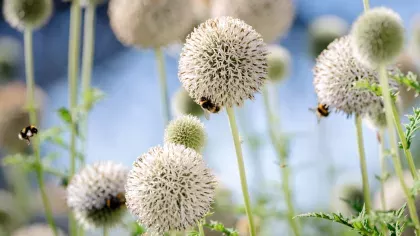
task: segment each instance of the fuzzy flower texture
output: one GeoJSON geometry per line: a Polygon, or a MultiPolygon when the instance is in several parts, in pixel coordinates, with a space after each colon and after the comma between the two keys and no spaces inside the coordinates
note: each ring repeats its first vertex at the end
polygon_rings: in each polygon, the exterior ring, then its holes
{"type": "Polygon", "coordinates": [[[136,160],[128,176],[126,187],[127,206],[131,213],[138,217],[139,223],[146,227],[153,234],[163,235],[163,233],[174,230],[181,231],[188,229],[196,224],[209,210],[214,198],[216,185],[215,177],[206,166],[202,156],[197,152],[182,145],[172,144],[166,144],[163,148],[159,146],[151,149],[136,160]]]}
{"type": "Polygon", "coordinates": [[[67,204],[74,212],[76,218],[81,224],[88,228],[92,228],[105,226],[112,226],[120,222],[125,209],[125,191],[124,187],[128,171],[124,166],[110,161],[98,162],[83,169],[76,175],[72,179],[67,188],[67,204]]]}
{"type": "Polygon", "coordinates": [[[258,92],[265,82],[267,75],[267,51],[266,46],[260,34],[256,32],[253,28],[242,21],[231,17],[219,17],[221,18],[210,19],[203,23],[189,35],[183,48],[179,62],[179,78],[183,86],[188,92],[191,97],[198,103],[201,97],[209,99],[214,104],[223,107],[241,106],[245,100],[254,98],[254,93],[258,92]]]}
{"type": "MultiPolygon", "coordinates": [[[[318,58],[314,70],[314,86],[317,94],[319,103],[328,105],[332,109],[345,113],[349,116],[355,114],[365,116],[377,117],[379,113],[383,112],[383,99],[367,89],[357,87],[355,83],[362,80],[366,80],[371,84],[379,84],[378,73],[372,69],[367,67],[357,60],[353,55],[351,47],[351,36],[344,36],[332,42],[321,54],[318,58]]],[[[397,90],[397,84],[390,80],[390,88],[397,90]]]]}
{"type": "Polygon", "coordinates": [[[3,12],[5,20],[13,27],[23,32],[26,29],[37,29],[41,27],[47,23],[51,16],[53,11],[53,0],[3,0],[3,12]]]}
{"type": "Polygon", "coordinates": [[[165,143],[171,143],[180,144],[193,149],[199,152],[204,147],[206,139],[206,135],[204,126],[197,117],[189,115],[185,115],[178,118],[170,122],[165,131],[165,135],[164,139],[165,143]]]}

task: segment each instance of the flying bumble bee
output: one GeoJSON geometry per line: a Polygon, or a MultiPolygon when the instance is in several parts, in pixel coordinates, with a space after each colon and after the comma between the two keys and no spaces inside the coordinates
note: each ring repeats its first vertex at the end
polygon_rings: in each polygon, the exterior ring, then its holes
{"type": "Polygon", "coordinates": [[[316,108],[309,108],[309,110],[315,112],[317,116],[318,123],[320,122],[321,118],[323,118],[328,117],[330,113],[329,110],[328,106],[325,104],[320,104],[320,102],[316,108]]]}
{"type": "Polygon", "coordinates": [[[199,101],[199,103],[201,107],[204,111],[204,114],[207,120],[211,119],[210,118],[210,113],[217,113],[220,111],[221,107],[211,102],[211,100],[205,97],[201,97],[199,101]]]}
{"type": "Polygon", "coordinates": [[[126,200],[124,194],[125,193],[119,193],[115,196],[111,196],[110,198],[106,199],[106,205],[109,209],[114,210],[119,208],[123,205],[125,204],[126,200]]]}
{"type": "Polygon", "coordinates": [[[38,129],[33,125],[31,125],[26,127],[21,130],[18,136],[20,140],[26,140],[29,146],[30,144],[30,138],[34,136],[34,135],[38,133],[38,129]]]}

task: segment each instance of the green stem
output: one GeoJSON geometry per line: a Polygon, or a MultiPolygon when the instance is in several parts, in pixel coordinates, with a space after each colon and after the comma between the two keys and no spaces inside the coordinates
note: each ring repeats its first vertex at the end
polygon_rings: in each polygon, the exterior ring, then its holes
{"type": "Polygon", "coordinates": [[[365,154],[364,143],[363,138],[362,123],[361,119],[359,115],[356,115],[355,119],[355,123],[357,135],[358,151],[359,156],[360,168],[362,176],[363,188],[365,207],[366,213],[369,214],[371,209],[371,205],[370,192],[368,176],[367,171],[366,159],[365,154]]]}
{"type": "Polygon", "coordinates": [[[382,129],[381,128],[378,132],[378,135],[380,140],[378,140],[380,148],[379,150],[380,154],[380,158],[381,176],[381,182],[380,180],[381,188],[381,200],[382,210],[384,210],[384,212],[387,208],[386,206],[385,195],[386,197],[385,192],[384,186],[385,182],[385,176],[387,176],[387,168],[385,156],[385,152],[386,150],[384,142],[385,140],[384,130],[382,129]]]}
{"type": "MultiPolygon", "coordinates": [[[[79,61],[80,41],[81,13],[80,0],[72,0],[70,18],[70,22],[68,62],[68,75],[69,97],[69,103],[70,111],[72,115],[71,129],[70,146],[70,167],[69,182],[76,171],[76,133],[77,125],[75,119],[75,111],[77,107],[77,86],[79,61]]],[[[71,211],[69,213],[69,229],[70,235],[77,235],[77,225],[73,215],[71,211]]]]}
{"type": "Polygon", "coordinates": [[[201,236],[205,236],[203,225],[203,223],[201,220],[198,224],[199,231],[199,235],[201,236]]]}
{"type": "Polygon", "coordinates": [[[228,117],[235,148],[237,159],[239,172],[240,176],[242,192],[244,200],[245,208],[249,223],[250,236],[256,236],[256,232],[253,218],[252,214],[250,201],[248,189],[247,185],[245,169],[243,157],[241,144],[237,127],[234,111],[234,109],[230,107],[226,107],[228,117]]]}
{"type": "MultiPolygon", "coordinates": [[[[396,173],[399,178],[402,187],[406,196],[407,201],[407,205],[410,213],[411,218],[414,224],[417,235],[420,235],[420,226],[418,217],[415,206],[413,197],[410,192],[410,191],[405,182],[399,154],[398,149],[397,140],[395,134],[395,130],[393,121],[394,119],[393,115],[392,102],[391,97],[389,92],[383,92],[384,101],[385,109],[386,119],[391,147],[391,153],[394,167],[396,173]]],[[[379,65],[379,75],[382,91],[389,91],[389,87],[386,69],[385,65],[379,65]]]]}
{"type": "Polygon", "coordinates": [[[165,128],[170,119],[170,111],[168,94],[167,87],[167,83],[165,67],[165,61],[163,53],[161,48],[156,48],[155,51],[156,57],[159,76],[160,89],[161,95],[161,100],[163,112],[164,122],[164,123],[165,128]]]}
{"type": "Polygon", "coordinates": [[[416,169],[412,154],[409,148],[408,147],[407,140],[404,132],[402,128],[400,118],[395,104],[394,101],[392,104],[392,108],[394,120],[394,123],[396,127],[397,133],[399,137],[403,147],[403,150],[405,154],[409,168],[414,180],[418,180],[419,179],[417,169],[416,169]]]}
{"type": "MultiPolygon", "coordinates": [[[[35,98],[34,94],[35,88],[33,62],[33,50],[32,29],[29,28],[24,30],[24,40],[25,62],[25,68],[27,88],[27,98],[29,113],[30,123],[33,125],[37,125],[37,114],[35,106],[35,98]]],[[[35,170],[43,204],[45,209],[46,218],[55,235],[57,235],[57,231],[48,198],[46,193],[43,175],[43,170],[41,162],[40,151],[40,147],[39,140],[37,136],[35,136],[32,143],[34,152],[36,165],[35,166],[35,170]]]]}
{"type": "MultiPolygon", "coordinates": [[[[82,64],[82,86],[83,98],[85,106],[90,108],[91,94],[91,85],[92,69],[94,53],[95,26],[95,21],[96,5],[89,2],[85,9],[84,22],[84,37],[83,41],[82,64]]],[[[88,111],[86,108],[82,122],[83,132],[82,152],[86,157],[86,150],[88,130],[88,111]]],[[[82,160],[82,165],[86,164],[84,158],[82,160]]]]}
{"type": "Polygon", "coordinates": [[[43,169],[45,173],[51,174],[57,177],[63,178],[67,178],[68,176],[66,174],[52,168],[48,167],[44,167],[43,169]]]}
{"type": "Polygon", "coordinates": [[[295,217],[295,212],[292,199],[292,196],[289,185],[290,167],[286,165],[288,152],[287,152],[281,143],[281,138],[277,137],[276,130],[278,130],[278,126],[276,126],[276,119],[278,124],[279,123],[275,116],[274,112],[273,112],[269,102],[270,101],[267,87],[265,87],[263,92],[264,100],[264,106],[266,111],[266,115],[268,118],[268,125],[269,133],[272,144],[275,149],[278,158],[280,162],[282,177],[282,188],[288,210],[287,215],[289,224],[293,231],[296,236],[299,236],[300,234],[298,223],[296,219],[292,219],[295,217]]]}
{"type": "Polygon", "coordinates": [[[363,0],[364,10],[364,11],[368,11],[370,7],[369,6],[369,0],[363,0]]]}
{"type": "Polygon", "coordinates": [[[109,230],[107,226],[104,226],[103,229],[103,236],[108,236],[109,234],[109,230]]]}

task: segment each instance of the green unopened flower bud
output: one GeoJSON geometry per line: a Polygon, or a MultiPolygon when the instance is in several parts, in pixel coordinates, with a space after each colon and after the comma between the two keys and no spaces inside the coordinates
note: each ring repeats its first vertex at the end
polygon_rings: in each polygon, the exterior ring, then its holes
{"type": "Polygon", "coordinates": [[[322,51],[328,47],[328,45],[336,39],[341,37],[347,34],[348,29],[348,25],[346,21],[339,17],[334,15],[324,15],[317,18],[311,23],[309,27],[310,47],[311,52],[312,56],[317,57],[322,51]]]}
{"type": "Polygon", "coordinates": [[[4,0],[3,5],[3,12],[5,20],[13,27],[21,31],[28,28],[31,29],[37,29],[41,27],[47,23],[52,14],[53,8],[53,0],[4,0]]]}
{"type": "Polygon", "coordinates": [[[279,82],[283,80],[284,78],[288,76],[290,68],[291,59],[289,51],[285,48],[277,45],[270,45],[268,48],[269,55],[267,56],[268,72],[268,76],[271,81],[275,82],[279,82]]]}
{"type": "Polygon", "coordinates": [[[370,67],[375,68],[379,65],[392,63],[399,55],[403,49],[404,37],[404,30],[403,23],[400,17],[397,13],[390,9],[382,7],[378,7],[368,11],[358,18],[353,25],[351,34],[352,36],[352,41],[351,45],[355,56],[360,62],[370,67]]]}
{"type": "Polygon", "coordinates": [[[191,115],[196,116],[198,117],[203,115],[204,114],[204,110],[190,97],[188,93],[185,89],[181,87],[175,94],[172,100],[172,107],[174,114],[178,116],[185,115],[191,115]]]}
{"type": "Polygon", "coordinates": [[[179,144],[183,145],[188,148],[191,148],[199,152],[204,147],[206,139],[206,135],[204,126],[197,117],[189,115],[185,115],[178,118],[170,122],[165,131],[165,135],[164,139],[165,143],[170,143],[179,144]]]}

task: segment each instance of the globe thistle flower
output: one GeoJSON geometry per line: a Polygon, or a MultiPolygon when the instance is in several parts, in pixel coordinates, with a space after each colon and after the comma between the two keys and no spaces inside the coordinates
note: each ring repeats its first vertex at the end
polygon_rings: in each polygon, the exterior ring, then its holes
{"type": "Polygon", "coordinates": [[[174,95],[172,99],[172,108],[173,112],[176,116],[187,115],[189,114],[195,116],[199,117],[203,115],[204,114],[204,110],[190,97],[188,93],[185,89],[181,87],[174,95]]]}
{"type": "Polygon", "coordinates": [[[125,211],[125,192],[124,187],[128,171],[123,165],[109,161],[105,162],[98,162],[91,165],[87,166],[72,178],[67,188],[67,204],[74,212],[76,218],[85,228],[90,228],[106,226],[110,227],[119,223],[125,211]]]}
{"type": "Polygon", "coordinates": [[[265,81],[267,74],[267,53],[266,46],[261,37],[252,27],[246,24],[241,20],[230,17],[219,17],[221,18],[210,19],[203,23],[190,34],[183,48],[179,62],[179,69],[178,76],[183,86],[197,104],[202,97],[210,100],[213,104],[220,106],[232,107],[234,105],[240,106],[244,103],[245,99],[254,99],[254,93],[258,92],[265,81]]]}
{"type": "Polygon", "coordinates": [[[403,49],[404,39],[404,29],[402,20],[398,14],[389,8],[380,7],[369,10],[359,17],[353,24],[351,33],[352,37],[352,41],[351,45],[353,49],[355,57],[364,64],[375,69],[379,64],[388,64],[394,62],[403,49]]]}
{"type": "Polygon", "coordinates": [[[228,1],[224,0],[212,0],[212,17],[229,16],[243,20],[247,24],[251,25],[255,30],[261,34],[265,42],[270,43],[274,42],[278,38],[283,36],[288,31],[292,24],[294,19],[295,9],[292,0],[232,0],[228,1]]]}
{"type": "Polygon", "coordinates": [[[348,185],[344,185],[337,188],[333,191],[333,195],[331,201],[331,207],[333,211],[337,211],[341,213],[346,216],[356,215],[359,213],[354,210],[349,203],[358,205],[363,206],[364,202],[364,196],[362,186],[354,184],[346,184],[348,185]]]}
{"type": "Polygon", "coordinates": [[[333,15],[324,15],[319,17],[312,21],[309,27],[309,34],[311,49],[311,54],[316,57],[324,50],[328,47],[328,45],[336,39],[341,37],[347,34],[348,28],[348,23],[343,19],[337,16],[333,15]]]}
{"type": "MultiPolygon", "coordinates": [[[[357,88],[355,84],[357,81],[366,80],[371,84],[379,84],[378,73],[374,70],[367,67],[354,58],[352,52],[350,45],[351,40],[350,36],[345,36],[335,40],[321,54],[317,59],[314,69],[314,85],[318,98],[319,103],[325,104],[331,109],[335,109],[348,115],[357,114],[362,116],[367,115],[375,117],[377,112],[383,111],[383,99],[371,91],[363,88],[357,88]]],[[[389,81],[390,88],[396,90],[398,86],[394,81],[389,81]]]]}
{"type": "MultiPolygon", "coordinates": [[[[53,231],[50,227],[50,226],[46,224],[36,223],[38,224],[34,224],[27,226],[25,226],[19,229],[18,229],[12,233],[12,236],[29,236],[27,235],[34,236],[55,236],[54,232],[53,231]]],[[[66,236],[66,235],[61,229],[57,229],[58,233],[57,231],[58,236],[66,236]]]]}
{"type": "Polygon", "coordinates": [[[124,44],[130,46],[134,46],[144,48],[156,48],[167,45],[179,40],[189,31],[194,19],[192,8],[188,7],[190,0],[111,0],[109,4],[109,8],[108,12],[112,29],[117,38],[124,44]]]}
{"type": "MultiPolygon", "coordinates": [[[[2,114],[0,117],[0,148],[6,150],[11,153],[15,153],[24,152],[28,147],[27,143],[18,139],[18,131],[29,125],[29,116],[26,107],[26,86],[23,82],[17,81],[12,81],[0,86],[0,114],[2,114]]],[[[37,120],[40,121],[42,112],[43,112],[46,95],[40,87],[36,87],[34,95],[35,97],[35,106],[37,113],[37,120]]]]}
{"type": "Polygon", "coordinates": [[[3,0],[3,14],[5,19],[11,27],[15,28],[20,31],[23,31],[27,28],[34,30],[40,28],[46,24],[52,15],[53,9],[53,0],[3,0]]]}
{"type": "Polygon", "coordinates": [[[290,69],[291,57],[289,51],[285,48],[281,46],[275,45],[270,45],[268,48],[269,55],[267,56],[268,72],[268,77],[271,81],[275,82],[279,82],[283,80],[284,78],[288,76],[290,69]]]}
{"type": "Polygon", "coordinates": [[[163,148],[159,146],[149,149],[149,151],[141,156],[134,162],[133,167],[128,176],[126,187],[127,207],[138,219],[139,223],[147,228],[151,232],[161,235],[165,232],[176,230],[177,231],[185,230],[195,225],[210,209],[214,196],[216,184],[215,178],[205,164],[202,156],[197,152],[182,145],[168,143],[163,148]]]}
{"type": "Polygon", "coordinates": [[[15,76],[18,69],[18,65],[20,58],[21,52],[22,54],[21,46],[18,40],[14,38],[10,37],[1,37],[0,40],[0,82],[9,80],[15,76]]]}
{"type": "Polygon", "coordinates": [[[165,131],[164,139],[165,143],[171,143],[183,145],[188,148],[191,148],[198,152],[201,151],[205,144],[206,138],[206,134],[204,126],[197,117],[189,115],[185,115],[178,118],[170,122],[167,127],[165,131]]]}

